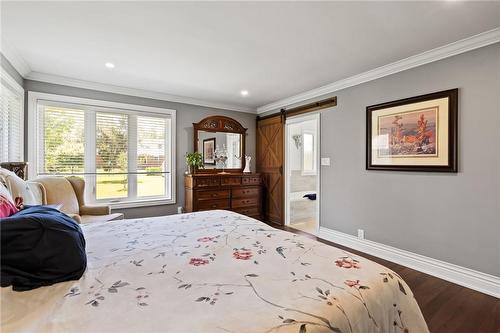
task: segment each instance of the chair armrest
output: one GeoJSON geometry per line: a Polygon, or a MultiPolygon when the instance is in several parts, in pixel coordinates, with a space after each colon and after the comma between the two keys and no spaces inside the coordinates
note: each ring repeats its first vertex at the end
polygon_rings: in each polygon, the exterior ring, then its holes
{"type": "Polygon", "coordinates": [[[80,215],[76,214],[66,214],[74,220],[79,224],[81,224],[82,223],[80,215]]]}
{"type": "Polygon", "coordinates": [[[111,207],[107,205],[95,206],[84,205],[80,207],[80,215],[107,215],[111,213],[111,207]]]}

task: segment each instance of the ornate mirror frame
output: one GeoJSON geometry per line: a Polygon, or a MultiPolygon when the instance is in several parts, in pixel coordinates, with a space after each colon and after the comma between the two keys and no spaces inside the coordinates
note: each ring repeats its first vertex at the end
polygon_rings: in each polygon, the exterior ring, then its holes
{"type": "MultiPolygon", "coordinates": [[[[224,132],[241,134],[241,168],[236,169],[232,168],[224,169],[225,172],[231,172],[233,173],[242,172],[245,166],[246,142],[246,136],[247,128],[244,128],[239,122],[234,119],[229,117],[216,115],[217,116],[210,116],[203,119],[197,123],[193,123],[194,134],[193,143],[195,152],[198,152],[198,131],[217,132],[224,132]]],[[[215,169],[202,169],[197,171],[197,173],[216,173],[221,171],[222,169],[213,168],[215,169]]]]}

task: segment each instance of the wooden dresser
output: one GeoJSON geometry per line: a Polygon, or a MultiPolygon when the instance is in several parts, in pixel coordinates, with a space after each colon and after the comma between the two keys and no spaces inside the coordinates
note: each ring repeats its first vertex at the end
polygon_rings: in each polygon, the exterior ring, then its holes
{"type": "Polygon", "coordinates": [[[223,174],[212,173],[210,174],[202,174],[186,175],[184,179],[185,187],[185,211],[191,212],[207,210],[222,209],[229,210],[258,219],[262,219],[262,180],[260,174],[233,173],[223,174]]]}

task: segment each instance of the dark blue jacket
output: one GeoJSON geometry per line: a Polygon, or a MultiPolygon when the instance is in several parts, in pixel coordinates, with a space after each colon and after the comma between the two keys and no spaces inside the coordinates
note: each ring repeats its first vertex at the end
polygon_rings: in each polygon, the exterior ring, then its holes
{"type": "Polygon", "coordinates": [[[80,226],[70,217],[54,208],[42,206],[31,206],[7,218],[0,219],[1,255],[1,286],[6,287],[12,285],[14,290],[21,291],[49,285],[59,282],[79,279],[83,274],[86,268],[85,240],[80,226]]]}

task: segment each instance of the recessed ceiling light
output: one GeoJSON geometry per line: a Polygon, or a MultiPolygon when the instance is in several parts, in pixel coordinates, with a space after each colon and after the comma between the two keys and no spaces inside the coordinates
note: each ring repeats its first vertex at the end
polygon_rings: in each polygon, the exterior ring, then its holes
{"type": "Polygon", "coordinates": [[[105,65],[106,67],[111,69],[116,67],[115,66],[113,63],[109,62],[105,63],[105,65]]]}
{"type": "Polygon", "coordinates": [[[239,93],[243,96],[247,96],[249,94],[247,90],[243,90],[239,93]]]}

